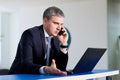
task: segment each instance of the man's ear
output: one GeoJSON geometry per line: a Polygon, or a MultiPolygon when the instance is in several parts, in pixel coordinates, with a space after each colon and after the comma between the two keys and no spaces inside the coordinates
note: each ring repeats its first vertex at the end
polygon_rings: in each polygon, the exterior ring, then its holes
{"type": "Polygon", "coordinates": [[[46,24],[48,19],[46,18],[43,19],[43,24],[46,24]]]}

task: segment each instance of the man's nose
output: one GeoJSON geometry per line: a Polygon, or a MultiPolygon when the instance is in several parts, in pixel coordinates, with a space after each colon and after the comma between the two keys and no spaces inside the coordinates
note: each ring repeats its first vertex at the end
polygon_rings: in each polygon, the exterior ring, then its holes
{"type": "Polygon", "coordinates": [[[58,27],[61,31],[62,28],[62,25],[59,24],[58,27]]]}
{"type": "Polygon", "coordinates": [[[62,28],[59,24],[58,29],[58,30],[62,30],[60,29],[62,28]]]}

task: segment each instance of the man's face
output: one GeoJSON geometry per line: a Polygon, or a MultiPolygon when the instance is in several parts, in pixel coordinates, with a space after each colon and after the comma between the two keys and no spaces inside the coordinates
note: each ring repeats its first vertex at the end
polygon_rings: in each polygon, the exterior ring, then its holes
{"type": "Polygon", "coordinates": [[[43,19],[43,24],[45,29],[50,36],[57,36],[59,32],[61,29],[62,26],[63,28],[64,17],[60,16],[52,16],[49,20],[46,18],[43,19]]]}

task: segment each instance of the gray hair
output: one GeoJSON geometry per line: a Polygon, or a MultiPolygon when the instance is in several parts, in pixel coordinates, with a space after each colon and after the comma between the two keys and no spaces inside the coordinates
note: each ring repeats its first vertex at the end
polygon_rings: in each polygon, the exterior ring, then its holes
{"type": "Polygon", "coordinates": [[[48,8],[44,11],[43,16],[43,20],[45,18],[49,19],[53,16],[60,16],[65,17],[63,11],[60,9],[54,6],[48,8]]]}

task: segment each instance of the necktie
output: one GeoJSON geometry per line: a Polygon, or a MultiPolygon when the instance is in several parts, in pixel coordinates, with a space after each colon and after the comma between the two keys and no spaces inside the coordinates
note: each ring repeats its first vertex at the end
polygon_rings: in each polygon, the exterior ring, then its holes
{"type": "Polygon", "coordinates": [[[50,52],[51,44],[51,37],[47,37],[48,44],[47,47],[46,60],[46,64],[48,67],[49,63],[50,52]]]}

